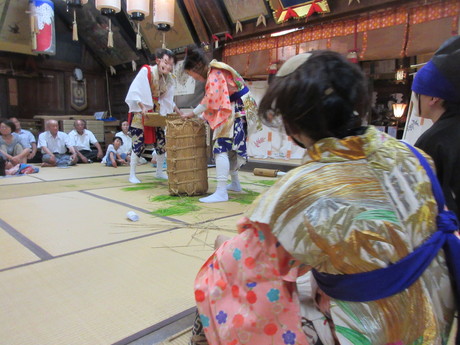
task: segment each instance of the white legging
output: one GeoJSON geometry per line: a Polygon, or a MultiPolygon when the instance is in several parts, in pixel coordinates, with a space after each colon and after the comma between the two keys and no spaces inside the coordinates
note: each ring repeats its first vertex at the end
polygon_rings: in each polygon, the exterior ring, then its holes
{"type": "Polygon", "coordinates": [[[234,151],[224,152],[215,154],[216,172],[216,181],[226,181],[230,173],[232,174],[236,173],[245,162],[245,159],[240,156],[234,151]]]}
{"type": "Polygon", "coordinates": [[[228,154],[227,152],[225,152],[221,153],[215,154],[216,172],[216,180],[219,182],[226,182],[230,172],[230,163],[229,159],[228,154]]]}

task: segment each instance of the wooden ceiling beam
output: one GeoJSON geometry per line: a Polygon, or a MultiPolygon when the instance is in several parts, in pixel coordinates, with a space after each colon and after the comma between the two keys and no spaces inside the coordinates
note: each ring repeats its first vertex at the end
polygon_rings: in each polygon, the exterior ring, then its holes
{"type": "Polygon", "coordinates": [[[219,4],[219,0],[199,0],[199,10],[205,24],[211,33],[215,35],[221,35],[225,33],[232,33],[232,29],[230,25],[224,12],[223,6],[219,4]]]}
{"type": "Polygon", "coordinates": [[[207,32],[203,21],[199,12],[197,8],[194,0],[183,0],[184,4],[196,31],[197,34],[200,41],[201,42],[209,42],[210,38],[207,32]]]}

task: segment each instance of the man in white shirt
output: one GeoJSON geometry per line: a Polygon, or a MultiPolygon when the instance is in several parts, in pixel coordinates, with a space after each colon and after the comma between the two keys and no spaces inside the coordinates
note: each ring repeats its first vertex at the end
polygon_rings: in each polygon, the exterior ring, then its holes
{"type": "Polygon", "coordinates": [[[130,174],[129,181],[132,183],[141,183],[135,174],[136,168],[146,144],[153,144],[157,154],[157,165],[156,178],[167,179],[167,175],[163,171],[163,163],[165,159],[165,133],[163,128],[159,127],[144,127],[143,122],[143,117],[147,112],[152,111],[156,112],[163,116],[173,112],[181,113],[175,104],[173,99],[174,95],[174,82],[171,73],[173,69],[175,57],[173,52],[168,49],[158,49],[155,53],[156,66],[143,66],[131,84],[125,100],[129,107],[129,112],[131,113],[130,124],[130,131],[133,143],[130,167],[130,174]]]}
{"type": "Polygon", "coordinates": [[[96,159],[100,161],[104,155],[101,147],[98,141],[94,135],[90,130],[86,129],[86,121],[82,120],[74,120],[74,129],[69,134],[69,138],[76,151],[79,163],[91,163],[96,160],[96,159]],[[92,144],[95,146],[97,150],[92,150],[90,146],[92,144]]]}
{"type": "Polygon", "coordinates": [[[46,131],[40,134],[38,140],[38,148],[41,149],[42,155],[42,167],[58,166],[62,167],[76,164],[77,160],[77,154],[67,134],[58,130],[58,122],[55,120],[48,120],[46,123],[46,131]],[[67,155],[67,149],[71,153],[67,155]]]}
{"type": "Polygon", "coordinates": [[[22,141],[26,142],[30,145],[31,151],[29,155],[27,156],[27,160],[31,160],[35,157],[37,150],[37,145],[35,137],[30,131],[22,129],[21,126],[20,121],[15,117],[10,117],[10,120],[14,123],[16,127],[16,131],[15,132],[20,136],[22,141]]]}

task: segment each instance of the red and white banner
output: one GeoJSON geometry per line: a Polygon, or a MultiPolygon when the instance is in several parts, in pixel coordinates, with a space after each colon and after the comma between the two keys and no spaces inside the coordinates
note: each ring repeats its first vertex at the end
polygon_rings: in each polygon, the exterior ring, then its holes
{"type": "Polygon", "coordinates": [[[56,51],[55,33],[54,10],[54,3],[50,0],[30,0],[32,15],[34,19],[31,21],[34,25],[33,32],[35,32],[36,46],[33,50],[37,53],[43,54],[54,55],[56,51]]]}

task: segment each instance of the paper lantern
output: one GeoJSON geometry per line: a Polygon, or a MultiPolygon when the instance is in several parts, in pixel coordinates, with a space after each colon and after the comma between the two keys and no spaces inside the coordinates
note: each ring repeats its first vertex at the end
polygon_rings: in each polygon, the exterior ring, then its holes
{"type": "Polygon", "coordinates": [[[401,103],[395,103],[391,106],[393,107],[393,112],[395,117],[397,118],[401,118],[403,115],[405,111],[407,104],[401,103]]]}
{"type": "Polygon", "coordinates": [[[120,0],[95,0],[95,3],[96,9],[100,10],[102,15],[112,15],[121,11],[121,7],[120,0]]]}
{"type": "Polygon", "coordinates": [[[131,19],[138,22],[137,23],[136,44],[136,48],[140,50],[142,47],[140,29],[140,21],[144,20],[145,16],[149,16],[149,0],[127,0],[127,11],[131,19]]]}
{"type": "Polygon", "coordinates": [[[73,8],[73,12],[72,33],[72,37],[73,41],[78,41],[78,32],[76,16],[76,9],[77,7],[81,7],[89,2],[87,1],[89,0],[66,0],[67,8],[67,12],[69,12],[69,8],[73,8]]]}
{"type": "Polygon", "coordinates": [[[168,31],[174,24],[174,16],[175,0],[155,0],[153,4],[154,9],[153,16],[153,23],[157,26],[159,31],[168,31]]]}
{"type": "Polygon", "coordinates": [[[108,40],[107,47],[112,48],[113,48],[113,33],[111,27],[111,16],[121,11],[121,7],[120,0],[96,0],[95,3],[96,9],[100,10],[102,14],[108,16],[109,20],[108,35],[108,40]]]}
{"type": "Polygon", "coordinates": [[[163,42],[162,43],[162,49],[166,48],[165,33],[170,30],[173,25],[174,27],[174,16],[175,0],[154,0],[153,7],[153,22],[156,26],[159,31],[162,31],[163,42]]]}
{"type": "Polygon", "coordinates": [[[127,0],[126,5],[127,3],[127,12],[132,20],[142,21],[145,17],[149,15],[150,11],[149,10],[149,0],[127,0]]]}

